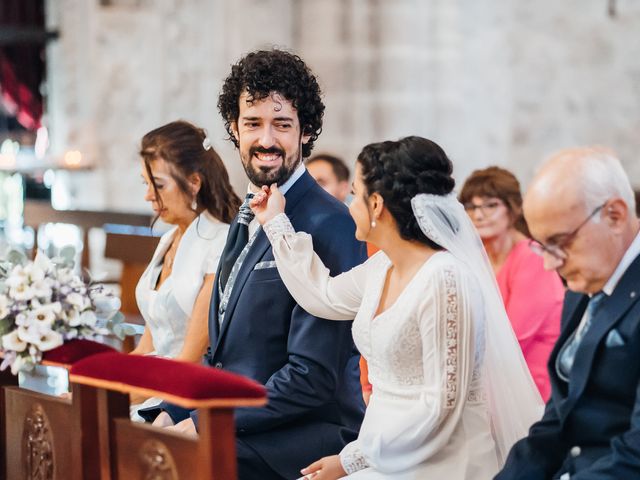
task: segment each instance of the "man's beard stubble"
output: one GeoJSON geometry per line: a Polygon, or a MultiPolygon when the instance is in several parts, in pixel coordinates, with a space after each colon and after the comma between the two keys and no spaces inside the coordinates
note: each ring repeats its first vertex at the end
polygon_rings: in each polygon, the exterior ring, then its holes
{"type": "Polygon", "coordinates": [[[286,157],[285,151],[276,147],[269,148],[253,147],[249,151],[249,157],[247,161],[242,161],[243,166],[246,174],[252,184],[260,187],[265,185],[269,186],[275,182],[279,187],[286,182],[292,175],[299,165],[301,160],[300,149],[297,150],[292,157],[286,157]],[[251,162],[255,153],[276,154],[280,155],[283,160],[282,164],[276,169],[265,167],[254,167],[251,162]],[[289,162],[290,158],[296,158],[297,160],[289,162]]]}

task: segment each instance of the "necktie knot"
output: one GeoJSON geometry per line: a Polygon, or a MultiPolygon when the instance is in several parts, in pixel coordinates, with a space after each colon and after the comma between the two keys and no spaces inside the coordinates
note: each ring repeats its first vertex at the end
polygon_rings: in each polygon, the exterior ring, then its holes
{"type": "Polygon", "coordinates": [[[606,294],[601,291],[591,297],[587,306],[587,314],[590,320],[592,318],[604,299],[606,298],[606,294]]]}
{"type": "Polygon", "coordinates": [[[249,203],[254,196],[254,193],[248,193],[245,198],[239,210],[238,219],[238,223],[248,226],[255,216],[249,205],[249,203]]]}

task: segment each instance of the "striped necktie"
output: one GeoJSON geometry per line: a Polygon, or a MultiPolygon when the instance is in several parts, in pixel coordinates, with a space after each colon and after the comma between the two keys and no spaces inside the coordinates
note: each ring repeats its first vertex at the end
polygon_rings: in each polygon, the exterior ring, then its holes
{"type": "Polygon", "coordinates": [[[236,222],[230,228],[225,247],[221,256],[221,265],[219,283],[220,281],[221,291],[224,291],[230,274],[237,259],[249,240],[248,226],[255,216],[249,205],[250,200],[253,198],[254,194],[248,192],[244,201],[240,207],[236,222]]]}

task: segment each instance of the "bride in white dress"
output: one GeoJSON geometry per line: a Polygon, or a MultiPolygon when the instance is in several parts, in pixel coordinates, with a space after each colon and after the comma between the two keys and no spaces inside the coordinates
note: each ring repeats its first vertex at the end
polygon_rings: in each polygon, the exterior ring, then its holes
{"type": "Polygon", "coordinates": [[[355,320],[352,326],[355,343],[368,362],[373,391],[358,438],[337,455],[323,458],[301,471],[306,477],[320,480],[347,477],[351,479],[490,479],[499,470],[512,444],[524,435],[542,411],[542,403],[508,322],[488,260],[471,222],[453,194],[452,163],[437,144],[419,137],[408,137],[396,142],[383,142],[365,147],[358,158],[353,186],[354,199],[350,207],[358,239],[375,244],[382,250],[355,269],[333,278],[314,252],[312,239],[307,233],[294,231],[284,212],[284,199],[275,185],[256,196],[252,205],[271,242],[279,273],[293,296],[309,313],[334,320],[355,320]]]}

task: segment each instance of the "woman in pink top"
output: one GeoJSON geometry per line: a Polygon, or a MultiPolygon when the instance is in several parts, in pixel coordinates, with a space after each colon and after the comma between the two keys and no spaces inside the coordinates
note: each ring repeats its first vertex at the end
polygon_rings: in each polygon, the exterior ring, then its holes
{"type": "Polygon", "coordinates": [[[555,271],[544,271],[543,260],[528,248],[529,234],[521,209],[522,201],[519,182],[511,172],[498,167],[490,167],[486,169],[474,171],[462,187],[460,199],[478,231],[492,264],[505,305],[506,310],[532,376],[545,401],[549,398],[550,388],[547,366],[547,361],[559,333],[561,312],[564,290],[561,280],[555,271]]]}

